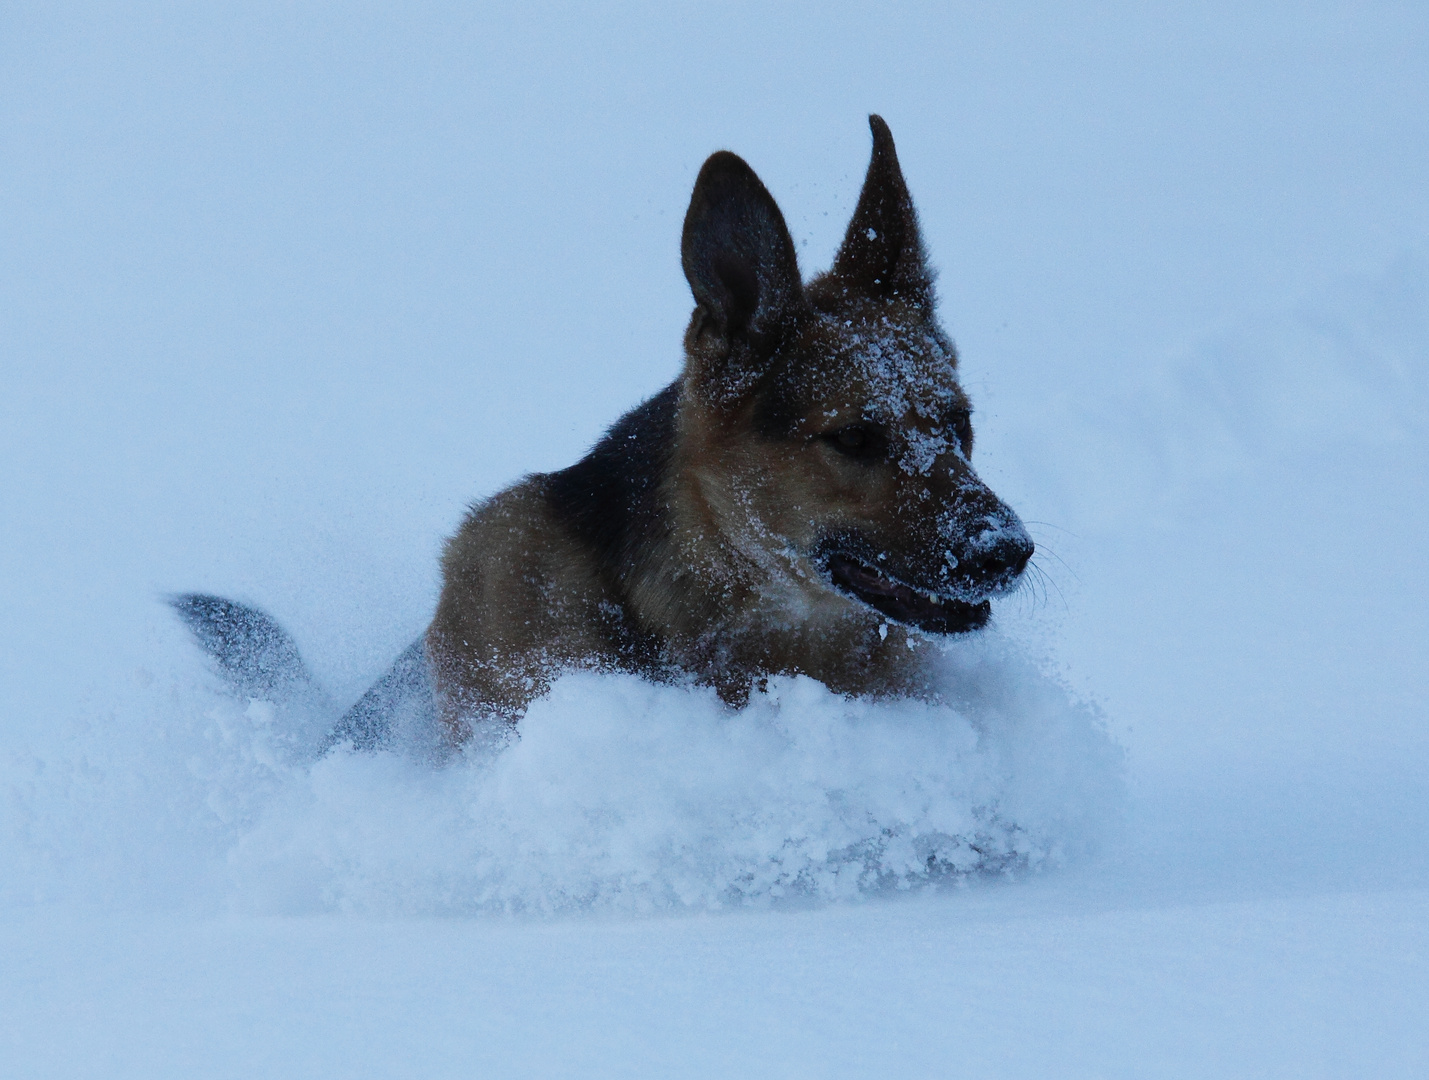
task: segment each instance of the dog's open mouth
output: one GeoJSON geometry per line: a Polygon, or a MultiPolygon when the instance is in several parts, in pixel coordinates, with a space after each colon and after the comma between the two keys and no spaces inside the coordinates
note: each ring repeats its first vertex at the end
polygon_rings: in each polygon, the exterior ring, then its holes
{"type": "Polygon", "coordinates": [[[969,603],[917,590],[884,574],[871,565],[841,553],[830,553],[826,559],[827,569],[836,587],[892,619],[931,633],[947,634],[968,632],[985,626],[990,616],[990,602],[969,603]]]}

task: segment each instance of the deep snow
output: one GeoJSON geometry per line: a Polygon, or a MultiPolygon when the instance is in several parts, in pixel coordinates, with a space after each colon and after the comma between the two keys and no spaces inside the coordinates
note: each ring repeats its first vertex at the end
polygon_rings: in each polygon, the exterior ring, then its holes
{"type": "Polygon", "coordinates": [[[907,7],[875,15],[851,8],[460,9],[7,7],[0,19],[0,463],[0,1071],[15,1076],[520,1075],[1422,1076],[1429,1067],[1426,961],[1429,531],[1429,16],[1412,4],[907,7]],[[336,697],[352,699],[422,627],[434,597],[436,548],[470,499],[574,458],[621,411],[669,380],[689,302],[678,264],[678,227],[698,164],[721,145],[745,155],[782,203],[807,274],[827,264],[858,192],[872,108],[890,121],[940,276],[943,313],[977,408],[979,470],[1032,527],[1046,581],[999,606],[997,632],[952,650],[978,692],[954,713],[849,705],[793,680],[736,717],[696,694],[624,680],[565,679],[504,755],[434,773],[402,758],[333,757],[310,771],[287,762],[264,706],[228,701],[157,597],[179,587],[250,598],[281,617],[336,697]]]}
{"type": "Polygon", "coordinates": [[[8,894],[60,900],[290,913],[456,914],[490,910],[513,912],[711,910],[845,899],[958,883],[971,875],[1027,873],[1086,854],[1118,810],[1122,757],[1093,709],[1070,702],[1064,689],[994,637],[960,643],[948,656],[962,698],[957,708],[845,701],[808,678],[774,680],[738,714],[729,714],[711,691],[651,685],[630,677],[567,676],[530,709],[510,745],[475,747],[440,769],[424,754],[334,752],[317,763],[291,752],[282,715],[269,702],[224,700],[177,676],[108,714],[104,731],[87,725],[63,745],[11,757],[7,776],[12,791],[8,894]]]}

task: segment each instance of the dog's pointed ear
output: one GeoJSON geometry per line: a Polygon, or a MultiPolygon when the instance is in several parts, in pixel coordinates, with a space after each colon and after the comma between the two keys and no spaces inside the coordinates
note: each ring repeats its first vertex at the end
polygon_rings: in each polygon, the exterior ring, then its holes
{"type": "Polygon", "coordinates": [[[876,114],[868,117],[873,138],[872,155],[860,198],[833,267],[833,274],[854,290],[876,299],[897,297],[931,309],[933,300],[933,275],[927,264],[916,213],[900,168],[891,132],[882,118],[876,114]]]}
{"type": "Polygon", "coordinates": [[[727,397],[747,389],[806,307],[793,241],[777,204],[746,161],[723,150],[709,157],[699,173],[684,223],[682,239],[682,265],[697,305],[691,336],[720,358],[724,370],[704,373],[725,383],[718,396],[727,397]]]}

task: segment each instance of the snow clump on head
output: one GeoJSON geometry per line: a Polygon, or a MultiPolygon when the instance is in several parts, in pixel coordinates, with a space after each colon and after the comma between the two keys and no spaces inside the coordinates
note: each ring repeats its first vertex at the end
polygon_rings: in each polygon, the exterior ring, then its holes
{"type": "Polygon", "coordinates": [[[866,391],[865,416],[897,432],[903,444],[896,463],[910,475],[929,475],[938,459],[948,453],[963,458],[962,442],[947,420],[963,401],[956,374],[957,352],[938,327],[922,322],[909,327],[884,315],[855,324],[852,319],[840,319],[844,329],[835,338],[840,344],[829,366],[850,371],[866,391]]]}

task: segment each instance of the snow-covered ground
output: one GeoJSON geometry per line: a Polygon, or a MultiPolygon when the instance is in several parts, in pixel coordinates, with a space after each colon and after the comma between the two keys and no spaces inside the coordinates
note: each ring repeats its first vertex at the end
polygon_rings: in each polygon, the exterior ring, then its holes
{"type": "Polygon", "coordinates": [[[1413,4],[1141,5],[654,6],[630,9],[8,4],[0,16],[0,1035],[0,1076],[1158,1076],[1429,1076],[1429,567],[1429,9],[1413,4]],[[194,587],[253,600],[281,618],[335,697],[350,701],[424,625],[435,597],[437,548],[470,499],[575,458],[615,416],[672,377],[689,305],[677,237],[695,171],[720,146],[745,155],[782,203],[807,273],[828,263],[858,192],[873,109],[889,120],[940,273],[941,306],[977,407],[979,468],[1034,529],[1046,585],[1003,603],[995,631],[949,654],[970,692],[958,712],[851,704],[791,679],[735,717],[702,695],[620,679],[566,679],[502,756],[434,771],[398,757],[333,756],[310,770],[289,763],[265,705],[230,702],[157,598],[194,587]]]}

